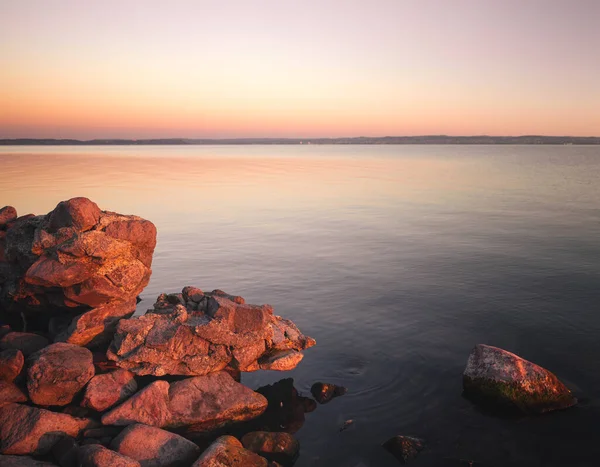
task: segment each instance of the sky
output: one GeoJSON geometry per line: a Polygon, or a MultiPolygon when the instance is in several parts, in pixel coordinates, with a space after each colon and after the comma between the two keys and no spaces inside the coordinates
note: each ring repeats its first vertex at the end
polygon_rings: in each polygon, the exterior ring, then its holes
{"type": "Polygon", "coordinates": [[[600,136],[600,0],[166,0],[0,0],[0,138],[139,138],[326,137],[443,134],[456,135],[518,135],[527,134],[600,136]]]}

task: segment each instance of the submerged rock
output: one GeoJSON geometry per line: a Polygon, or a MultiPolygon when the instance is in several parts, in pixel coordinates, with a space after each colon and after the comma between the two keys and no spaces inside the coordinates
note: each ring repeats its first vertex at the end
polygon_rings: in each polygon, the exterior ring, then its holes
{"type": "Polygon", "coordinates": [[[71,344],[63,343],[55,343],[33,354],[28,358],[27,381],[27,387],[31,399],[35,404],[49,406],[61,406],[68,405],[74,397],[88,382],[94,375],[95,371],[93,363],[92,353],[88,349],[71,344]]]}
{"type": "Polygon", "coordinates": [[[346,394],[347,390],[345,387],[327,383],[318,382],[313,384],[311,388],[311,392],[313,396],[319,403],[323,404],[327,403],[336,397],[346,394]]]}
{"type": "Polygon", "coordinates": [[[142,423],[153,426],[171,428],[186,427],[187,431],[210,431],[233,423],[246,421],[257,417],[263,413],[267,406],[267,400],[259,394],[237,382],[226,372],[220,372],[203,376],[190,378],[171,383],[164,381],[155,381],[102,417],[102,423],[106,425],[127,425],[135,423],[142,423]]]}
{"type": "Polygon", "coordinates": [[[210,445],[208,449],[197,460],[191,467],[217,467],[221,466],[234,467],[267,467],[268,463],[266,459],[244,448],[240,442],[235,437],[226,435],[220,437],[210,445]]]}
{"type": "Polygon", "coordinates": [[[89,419],[76,418],[66,414],[61,414],[42,409],[16,404],[9,404],[0,408],[0,453],[5,454],[24,455],[28,454],[37,455],[45,454],[50,451],[55,443],[65,436],[77,437],[81,431],[93,424],[89,419]]]}
{"type": "Polygon", "coordinates": [[[515,407],[526,413],[541,413],[570,407],[576,404],[577,400],[568,389],[554,374],[539,366],[505,350],[487,345],[479,344],[471,351],[463,377],[463,385],[466,395],[481,401],[515,407]]]}
{"type": "Polygon", "coordinates": [[[391,438],[385,442],[382,446],[398,459],[403,465],[417,456],[419,452],[423,450],[425,446],[425,442],[421,439],[407,436],[402,436],[398,435],[391,438]]]}
{"type": "Polygon", "coordinates": [[[200,456],[201,450],[197,445],[179,435],[158,428],[140,424],[133,424],[122,431],[111,443],[110,448],[122,455],[126,456],[139,462],[142,467],[164,467],[189,466],[200,456]]]}
{"type": "Polygon", "coordinates": [[[260,455],[270,461],[276,462],[285,465],[292,465],[298,457],[300,447],[299,443],[291,434],[284,432],[274,432],[259,431],[248,433],[242,437],[241,441],[243,446],[248,450],[260,455]]]}
{"type": "Polygon", "coordinates": [[[300,351],[315,345],[315,341],[309,337],[304,336],[292,322],[275,315],[269,305],[247,305],[241,297],[231,296],[219,290],[204,294],[199,288],[186,287],[181,294],[161,294],[153,308],[141,317],[121,320],[107,354],[119,366],[140,375],[203,375],[221,370],[228,366],[241,371],[254,371],[259,369],[286,370],[294,368],[302,358],[300,351]]]}
{"type": "Polygon", "coordinates": [[[94,346],[110,340],[118,319],[128,316],[135,310],[135,299],[147,284],[151,273],[151,260],[156,241],[156,229],[152,223],[136,216],[126,216],[102,210],[88,198],[74,198],[58,204],[54,210],[44,216],[26,216],[11,221],[0,227],[2,234],[0,244],[0,310],[18,324],[24,315],[27,328],[58,336],[58,340],[85,346],[94,346]]]}

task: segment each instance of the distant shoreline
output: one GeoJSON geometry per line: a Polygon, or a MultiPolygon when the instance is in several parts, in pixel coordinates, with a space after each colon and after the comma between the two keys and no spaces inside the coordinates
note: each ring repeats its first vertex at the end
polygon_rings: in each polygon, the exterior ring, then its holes
{"type": "Polygon", "coordinates": [[[65,139],[38,139],[34,138],[0,139],[0,146],[15,145],[53,146],[68,145],[90,146],[95,145],[296,145],[309,144],[363,145],[386,144],[426,144],[515,145],[600,145],[600,137],[544,136],[535,135],[515,136],[462,136],[427,135],[423,136],[352,137],[332,138],[242,138],[220,139],[192,139],[184,138],[150,139],[99,139],[87,140],[65,139]]]}

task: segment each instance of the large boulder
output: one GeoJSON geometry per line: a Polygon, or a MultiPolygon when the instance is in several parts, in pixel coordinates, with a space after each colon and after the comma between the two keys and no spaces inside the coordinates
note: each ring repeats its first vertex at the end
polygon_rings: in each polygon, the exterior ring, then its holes
{"type": "Polygon", "coordinates": [[[21,371],[24,364],[24,355],[19,349],[7,349],[0,352],[0,379],[9,382],[14,381],[21,371]]]}
{"type": "Polygon", "coordinates": [[[241,442],[234,437],[225,435],[220,437],[210,445],[208,449],[201,455],[191,467],[217,467],[221,466],[234,467],[267,467],[268,463],[266,459],[244,448],[241,442]]]}
{"type": "Polygon", "coordinates": [[[0,408],[0,453],[18,455],[42,455],[48,453],[52,448],[62,437],[67,436],[77,437],[81,431],[91,426],[92,422],[87,419],[76,418],[66,414],[61,414],[38,408],[21,405],[14,403],[0,408]]]}
{"type": "Polygon", "coordinates": [[[17,212],[15,208],[11,206],[5,206],[0,209],[0,229],[2,230],[10,223],[17,219],[17,212]]]}
{"type": "Polygon", "coordinates": [[[189,431],[210,431],[233,423],[246,421],[257,417],[264,412],[268,404],[264,397],[237,382],[225,371],[169,383],[165,381],[155,381],[103,416],[102,423],[106,425],[126,425],[138,423],[160,427],[173,428],[185,427],[189,431]]]}
{"type": "MultiPolygon", "coordinates": [[[[21,317],[25,317],[26,328],[50,333],[61,341],[92,347],[109,342],[118,320],[135,312],[135,299],[147,284],[150,277],[152,256],[156,242],[156,229],[152,223],[136,216],[128,216],[102,210],[88,198],[74,198],[58,204],[54,210],[44,216],[23,216],[0,226],[0,310],[12,319],[11,323],[22,324],[21,317]]],[[[6,214],[7,219],[14,216],[6,214]]]]}
{"type": "Polygon", "coordinates": [[[97,411],[102,412],[127,399],[137,391],[138,386],[133,374],[126,370],[120,369],[111,372],[94,376],[89,382],[86,387],[84,396],[81,405],[97,411]]]}
{"type": "Polygon", "coordinates": [[[69,404],[77,393],[85,386],[95,373],[92,354],[89,349],[66,343],[55,343],[33,354],[28,358],[27,381],[27,386],[30,398],[36,405],[55,406],[63,406],[69,404]]]}
{"type": "Polygon", "coordinates": [[[248,305],[241,297],[229,295],[219,289],[207,294],[194,287],[186,287],[181,294],[160,294],[154,307],[143,316],[121,320],[118,325],[115,336],[106,355],[120,366],[140,375],[203,375],[221,370],[229,366],[241,371],[254,371],[259,369],[286,370],[294,368],[302,358],[301,351],[316,344],[312,338],[304,336],[292,322],[275,315],[269,305],[248,305]]]}
{"type": "Polygon", "coordinates": [[[79,447],[78,451],[78,467],[140,467],[140,463],[135,460],[111,450],[99,444],[90,444],[79,447]]]}
{"type": "Polygon", "coordinates": [[[566,386],[551,372],[508,351],[487,345],[479,344],[471,351],[463,377],[463,386],[466,395],[478,401],[488,402],[516,408],[526,413],[539,413],[568,408],[576,404],[577,400],[566,386]]]}
{"type": "Polygon", "coordinates": [[[129,426],[112,441],[110,448],[118,453],[138,461],[142,467],[186,467],[190,465],[199,457],[201,450],[197,445],[179,435],[158,428],[140,424],[135,424],[129,426]]]}

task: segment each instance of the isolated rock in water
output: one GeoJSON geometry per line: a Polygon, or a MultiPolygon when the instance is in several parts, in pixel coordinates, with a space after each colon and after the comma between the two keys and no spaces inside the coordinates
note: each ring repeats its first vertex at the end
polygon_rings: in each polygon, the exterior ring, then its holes
{"type": "Polygon", "coordinates": [[[46,215],[21,217],[6,224],[0,240],[0,310],[17,323],[24,314],[28,329],[60,335],[59,340],[86,346],[97,346],[110,337],[118,320],[135,311],[135,299],[147,284],[150,277],[152,256],[156,242],[156,230],[153,223],[135,216],[126,216],[102,210],[88,198],[74,198],[58,204],[55,209],[46,215]]]}
{"type": "Polygon", "coordinates": [[[106,425],[128,425],[134,423],[141,423],[154,426],[171,428],[186,427],[188,431],[210,431],[223,426],[252,419],[262,414],[268,405],[267,400],[259,394],[237,382],[226,372],[220,372],[170,383],[163,381],[155,381],[103,416],[102,423],[106,425]]]}
{"type": "Polygon", "coordinates": [[[477,400],[481,400],[515,407],[526,413],[539,413],[571,407],[578,401],[556,376],[547,370],[514,354],[499,348],[480,344],[471,351],[463,377],[463,383],[465,394],[477,400]]]}
{"type": "Polygon", "coordinates": [[[215,440],[210,446],[191,467],[217,467],[221,466],[234,467],[267,467],[268,463],[266,459],[244,448],[240,442],[234,436],[222,436],[215,440]]]}
{"type": "Polygon", "coordinates": [[[347,390],[345,387],[339,386],[333,384],[317,382],[313,384],[311,388],[311,392],[313,396],[319,403],[324,404],[330,401],[335,397],[337,397],[346,394],[347,390]]]}
{"type": "Polygon", "coordinates": [[[81,403],[82,407],[87,407],[97,411],[102,412],[125,400],[137,391],[137,383],[132,373],[126,370],[118,369],[109,373],[94,376],[89,382],[85,390],[84,398],[81,403]]]}
{"type": "Polygon", "coordinates": [[[28,359],[27,386],[31,401],[38,405],[55,406],[63,406],[69,404],[73,398],[88,382],[94,375],[95,371],[93,363],[92,353],[88,349],[71,344],[63,343],[55,343],[33,354],[28,359]]]}
{"type": "Polygon", "coordinates": [[[25,402],[28,400],[24,393],[14,384],[0,379],[0,407],[8,404],[13,403],[25,402]]]}
{"type": "Polygon", "coordinates": [[[241,442],[245,448],[271,461],[277,462],[283,465],[290,465],[294,463],[299,453],[299,443],[291,434],[284,432],[274,432],[259,431],[248,433],[242,437],[241,442]]]}
{"type": "Polygon", "coordinates": [[[111,442],[110,449],[139,462],[142,467],[170,467],[191,465],[200,455],[201,451],[197,445],[181,436],[161,429],[140,424],[135,424],[128,427],[111,442]]]}
{"type": "Polygon", "coordinates": [[[391,438],[385,442],[382,446],[392,454],[403,464],[404,464],[413,459],[417,456],[419,452],[423,450],[425,446],[425,442],[421,439],[417,438],[399,435],[391,438]]]}
{"type": "Polygon", "coordinates": [[[296,366],[302,358],[300,351],[315,345],[315,341],[309,337],[304,336],[292,322],[275,315],[269,305],[247,305],[241,297],[230,295],[218,290],[206,294],[194,287],[186,287],[181,294],[160,294],[153,308],[143,316],[120,321],[113,341],[106,355],[120,366],[140,375],[203,375],[221,370],[228,366],[241,371],[254,371],[259,369],[288,370],[296,366]]]}
{"type": "Polygon", "coordinates": [[[47,346],[50,342],[44,337],[33,333],[15,332],[9,332],[0,339],[0,350],[12,349],[16,349],[21,351],[25,357],[47,346]]]}
{"type": "Polygon", "coordinates": [[[15,380],[22,370],[24,363],[24,355],[20,350],[14,349],[7,349],[0,352],[0,380],[11,382],[15,380]]]}
{"type": "Polygon", "coordinates": [[[140,467],[140,463],[137,461],[131,458],[118,453],[98,444],[91,444],[82,446],[78,450],[78,466],[83,467],[140,467]]]}
{"type": "Polygon", "coordinates": [[[4,454],[27,455],[25,454],[40,455],[49,452],[54,444],[65,435],[77,437],[80,432],[92,424],[90,420],[73,417],[69,415],[56,413],[43,409],[16,404],[10,404],[0,408],[0,453],[4,454]]]}
{"type": "Polygon", "coordinates": [[[5,467],[58,467],[54,464],[49,462],[41,461],[25,456],[0,455],[0,466],[5,467]]]}

